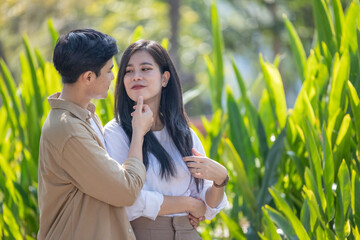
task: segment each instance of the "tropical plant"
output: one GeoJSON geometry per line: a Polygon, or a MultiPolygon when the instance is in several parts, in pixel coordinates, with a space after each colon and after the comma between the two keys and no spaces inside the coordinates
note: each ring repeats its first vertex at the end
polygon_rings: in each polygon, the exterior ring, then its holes
{"type": "MultiPolygon", "coordinates": [[[[307,54],[292,23],[284,15],[284,24],[287,30],[294,59],[302,86],[292,110],[287,107],[282,79],[278,67],[281,62],[278,56],[272,63],[259,56],[261,71],[255,82],[264,82],[264,87],[258,107],[251,100],[254,89],[247,86],[234,60],[227,61],[215,0],[211,6],[213,54],[204,58],[207,67],[213,114],[211,119],[202,118],[206,134],[198,133],[208,156],[226,165],[231,179],[226,189],[230,205],[213,220],[200,225],[203,239],[223,238],[244,239],[358,239],[360,224],[360,171],[359,157],[360,137],[360,56],[359,44],[360,40],[360,4],[358,0],[351,1],[344,12],[339,1],[312,0],[316,27],[316,34],[313,48],[307,54]],[[233,88],[226,85],[225,62],[231,62],[241,97],[236,97],[233,88]]],[[[45,61],[39,50],[31,48],[28,38],[24,35],[25,54],[20,54],[21,78],[17,85],[4,61],[0,60],[0,93],[2,101],[0,127],[0,236],[4,239],[35,239],[38,228],[37,185],[37,168],[38,150],[41,127],[50,109],[46,97],[55,92],[61,90],[60,77],[51,63],[45,61]]],[[[113,84],[107,99],[96,101],[97,112],[104,124],[113,117],[113,84]]],[[[199,87],[183,95],[187,102],[197,95],[205,88],[199,87]]],[[[58,34],[49,20],[49,30],[54,45],[58,34]]],[[[141,36],[142,28],[138,27],[134,32],[132,40],[141,36]]],[[[115,65],[114,73],[118,72],[115,65]]],[[[162,44],[167,45],[166,39],[162,44]]]]}
{"type": "Polygon", "coordinates": [[[360,40],[359,22],[360,10],[359,1],[351,1],[344,14],[340,0],[334,0],[330,3],[322,0],[313,0],[313,9],[316,26],[315,44],[308,57],[292,23],[284,15],[284,20],[302,86],[293,109],[287,109],[283,85],[278,68],[279,58],[275,59],[273,64],[265,61],[261,55],[259,60],[262,71],[257,81],[265,81],[265,87],[258,108],[254,107],[249,97],[249,91],[234,61],[231,61],[241,95],[239,99],[235,99],[232,89],[228,87],[224,95],[224,74],[217,71],[223,71],[222,49],[220,26],[216,14],[216,6],[212,8],[214,50],[214,56],[205,58],[208,69],[213,108],[218,111],[210,122],[204,119],[206,134],[203,141],[210,157],[223,161],[227,165],[231,178],[228,194],[232,208],[219,215],[228,228],[232,239],[283,239],[357,239],[359,235],[359,217],[360,203],[356,200],[359,193],[359,125],[360,109],[359,105],[360,51],[358,47],[360,40]],[[226,95],[226,110],[221,110],[221,102],[226,95]]]}

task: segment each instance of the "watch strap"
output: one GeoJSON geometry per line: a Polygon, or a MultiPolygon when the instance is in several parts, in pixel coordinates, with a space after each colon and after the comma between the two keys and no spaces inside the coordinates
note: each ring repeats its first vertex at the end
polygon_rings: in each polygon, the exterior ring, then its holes
{"type": "Polygon", "coordinates": [[[213,184],[214,186],[218,188],[226,186],[229,179],[229,176],[227,175],[224,181],[222,182],[224,183],[218,184],[217,185],[214,181],[213,184]]]}

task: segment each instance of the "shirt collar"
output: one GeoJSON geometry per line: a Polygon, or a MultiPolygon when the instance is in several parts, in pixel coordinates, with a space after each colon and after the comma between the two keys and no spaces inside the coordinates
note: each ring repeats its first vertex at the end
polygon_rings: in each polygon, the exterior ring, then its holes
{"type": "Polygon", "coordinates": [[[94,104],[90,102],[87,108],[88,109],[85,109],[74,103],[66,100],[65,99],[61,99],[59,98],[60,94],[60,92],[58,92],[48,97],[48,101],[52,109],[62,109],[66,110],[70,112],[77,117],[82,120],[85,121],[89,120],[91,117],[89,111],[93,114],[95,113],[96,108],[94,104]]]}

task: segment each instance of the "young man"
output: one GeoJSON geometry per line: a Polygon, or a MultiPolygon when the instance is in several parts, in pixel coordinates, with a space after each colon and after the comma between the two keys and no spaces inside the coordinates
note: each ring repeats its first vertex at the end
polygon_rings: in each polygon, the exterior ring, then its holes
{"type": "Polygon", "coordinates": [[[113,64],[112,57],[118,52],[115,39],[107,35],[91,29],[82,29],[72,31],[65,35],[60,37],[54,51],[53,61],[56,68],[62,77],[63,87],[62,92],[54,94],[48,98],[51,110],[44,124],[40,141],[39,164],[39,190],[38,194],[40,214],[40,227],[37,239],[135,239],[133,232],[126,215],[124,206],[131,206],[136,199],[144,183],[146,171],[142,161],[142,151],[143,137],[150,128],[153,120],[152,113],[148,106],[143,105],[143,98],[139,97],[136,109],[133,115],[132,125],[134,131],[127,160],[122,166],[108,156],[105,150],[102,126],[99,119],[95,113],[95,107],[89,100],[105,98],[110,84],[114,77],[112,71],[113,64]]]}

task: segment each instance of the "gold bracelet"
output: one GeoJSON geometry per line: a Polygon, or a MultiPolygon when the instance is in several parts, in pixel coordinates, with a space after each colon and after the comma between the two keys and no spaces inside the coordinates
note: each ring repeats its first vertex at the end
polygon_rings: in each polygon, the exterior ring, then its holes
{"type": "Polygon", "coordinates": [[[229,179],[229,176],[227,175],[225,180],[224,181],[224,182],[219,185],[214,182],[213,183],[214,186],[218,188],[220,188],[226,186],[229,179]]]}

